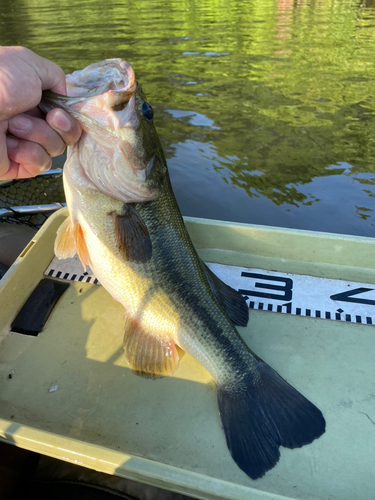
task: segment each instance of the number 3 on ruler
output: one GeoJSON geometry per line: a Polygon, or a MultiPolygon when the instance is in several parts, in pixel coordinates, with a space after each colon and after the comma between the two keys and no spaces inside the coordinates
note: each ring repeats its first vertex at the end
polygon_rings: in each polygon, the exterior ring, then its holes
{"type": "Polygon", "coordinates": [[[286,302],[292,301],[292,296],[293,280],[289,278],[282,277],[272,276],[256,273],[242,272],[241,276],[255,279],[256,280],[263,280],[283,283],[283,285],[276,285],[268,283],[262,283],[256,281],[254,287],[263,289],[272,290],[277,290],[283,293],[281,294],[277,294],[273,293],[247,290],[243,289],[239,289],[238,292],[244,295],[260,297],[279,300],[286,302]]]}

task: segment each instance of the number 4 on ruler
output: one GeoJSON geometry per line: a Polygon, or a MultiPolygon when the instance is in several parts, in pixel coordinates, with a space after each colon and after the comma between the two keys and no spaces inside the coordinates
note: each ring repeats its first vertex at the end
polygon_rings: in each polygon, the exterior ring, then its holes
{"type": "Polygon", "coordinates": [[[332,300],[348,302],[364,304],[371,305],[375,305],[375,300],[371,300],[362,298],[356,298],[352,296],[356,295],[374,290],[375,289],[361,287],[356,289],[336,294],[331,295],[330,297],[332,300]]]}

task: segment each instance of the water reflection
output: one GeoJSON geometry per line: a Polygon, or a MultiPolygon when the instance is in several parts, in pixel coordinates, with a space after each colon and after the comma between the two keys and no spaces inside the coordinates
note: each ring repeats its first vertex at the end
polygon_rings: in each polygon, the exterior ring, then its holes
{"type": "Polygon", "coordinates": [[[156,124],[169,161],[178,200],[184,214],[214,218],[375,236],[374,196],[375,160],[375,17],[374,0],[329,0],[325,3],[306,0],[225,0],[164,0],[110,0],[104,4],[96,0],[54,2],[46,0],[41,4],[35,0],[4,0],[0,5],[0,34],[2,44],[24,44],[56,62],[69,71],[107,57],[121,57],[133,63],[138,79],[155,109],[156,124]]]}
{"type": "Polygon", "coordinates": [[[368,173],[354,174],[352,166],[348,164],[332,165],[326,168],[322,176],[317,176],[307,183],[289,183],[281,189],[272,186],[263,172],[254,170],[244,171],[241,176],[234,176],[230,166],[234,158],[220,157],[212,144],[188,141],[174,144],[174,152],[170,162],[172,180],[182,211],[192,216],[248,222],[250,216],[254,224],[268,224],[271,218],[274,225],[302,229],[333,232],[338,232],[338,224],[345,228],[347,234],[361,235],[366,232],[368,225],[374,227],[375,174],[368,173]],[[202,197],[202,183],[206,188],[202,197]],[[231,203],[234,195],[237,203],[231,203]],[[315,217],[310,217],[312,209],[315,217]],[[184,163],[184,168],[177,167],[184,163]]]}

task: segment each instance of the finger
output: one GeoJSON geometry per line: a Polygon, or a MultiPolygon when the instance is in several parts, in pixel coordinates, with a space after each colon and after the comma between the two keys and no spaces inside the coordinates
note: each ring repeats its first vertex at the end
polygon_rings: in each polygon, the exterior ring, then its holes
{"type": "Polygon", "coordinates": [[[46,116],[46,120],[49,125],[61,136],[66,145],[72,145],[76,143],[79,139],[81,135],[82,130],[77,120],[76,120],[63,110],[59,109],[52,109],[46,116]]]}
{"type": "Polygon", "coordinates": [[[55,63],[45,58],[38,55],[32,51],[24,47],[15,47],[18,57],[25,63],[33,67],[41,82],[42,90],[49,89],[57,93],[66,94],[66,90],[65,75],[62,69],[55,63]]]}
{"type": "Polygon", "coordinates": [[[54,157],[63,153],[66,146],[63,140],[59,134],[49,126],[45,120],[23,114],[21,114],[13,117],[8,120],[8,131],[15,137],[38,144],[42,146],[49,156],[54,157]]]}
{"type": "Polygon", "coordinates": [[[43,147],[36,143],[28,141],[11,136],[7,136],[6,141],[9,159],[20,165],[21,172],[25,173],[27,172],[29,177],[35,176],[49,169],[52,164],[52,160],[43,147]]]}
{"type": "Polygon", "coordinates": [[[32,177],[29,171],[27,171],[25,167],[11,160],[9,162],[9,168],[6,174],[0,176],[0,180],[8,180],[19,179],[28,178],[32,177]]]}
{"type": "Polygon", "coordinates": [[[40,102],[42,90],[50,89],[57,93],[66,94],[65,76],[63,70],[53,62],[39,56],[27,48],[21,47],[0,47],[0,74],[2,82],[2,86],[0,94],[0,120],[4,120],[12,116],[33,108],[40,102]],[[23,84],[27,80],[27,85],[23,84]]]}
{"type": "Polygon", "coordinates": [[[0,180],[6,180],[10,177],[6,177],[10,167],[10,163],[7,152],[6,135],[7,129],[7,125],[8,127],[7,121],[2,121],[0,124],[0,180]]]}

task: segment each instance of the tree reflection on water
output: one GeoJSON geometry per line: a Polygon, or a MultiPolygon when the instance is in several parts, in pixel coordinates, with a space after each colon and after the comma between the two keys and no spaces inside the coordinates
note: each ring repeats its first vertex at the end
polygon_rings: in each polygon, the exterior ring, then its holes
{"type": "Polygon", "coordinates": [[[3,44],[24,44],[59,64],[68,72],[107,57],[121,57],[132,62],[138,79],[155,109],[157,127],[167,155],[178,200],[185,214],[244,221],[370,235],[375,235],[374,197],[375,193],[375,17],[374,0],[330,0],[323,2],[296,0],[163,0],[121,0],[73,2],[64,0],[57,3],[47,0],[42,5],[35,0],[7,0],[0,5],[1,40],[3,44]],[[187,176],[191,180],[194,193],[186,189],[187,176]],[[222,196],[231,210],[224,210],[222,196]]]}

